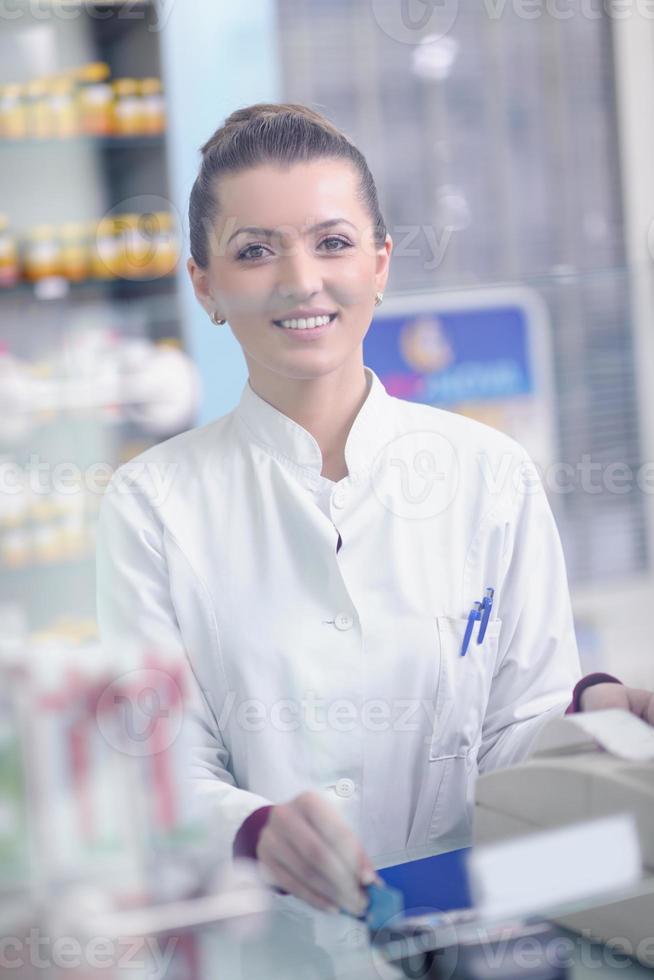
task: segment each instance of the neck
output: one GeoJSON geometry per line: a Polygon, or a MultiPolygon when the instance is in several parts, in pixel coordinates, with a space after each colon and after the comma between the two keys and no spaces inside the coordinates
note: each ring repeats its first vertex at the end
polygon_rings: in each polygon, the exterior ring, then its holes
{"type": "Polygon", "coordinates": [[[339,369],[317,378],[297,379],[280,376],[269,371],[261,371],[256,364],[249,364],[249,383],[255,393],[306,430],[315,438],[320,448],[323,460],[322,476],[338,481],[348,474],[344,453],[347,438],[353,423],[367,396],[368,388],[362,360],[352,364],[346,364],[339,369]]]}

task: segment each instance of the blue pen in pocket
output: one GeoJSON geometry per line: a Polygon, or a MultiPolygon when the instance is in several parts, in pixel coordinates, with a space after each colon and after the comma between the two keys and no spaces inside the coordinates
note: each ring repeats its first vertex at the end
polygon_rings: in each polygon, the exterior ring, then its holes
{"type": "Polygon", "coordinates": [[[481,620],[478,633],[477,642],[479,645],[483,642],[490,617],[493,604],[494,589],[489,587],[485,590],[485,594],[481,606],[481,620]]]}
{"type": "Polygon", "coordinates": [[[482,603],[477,601],[476,600],[469,614],[464,636],[460,655],[465,657],[470,641],[475,622],[481,618],[482,603]]]}

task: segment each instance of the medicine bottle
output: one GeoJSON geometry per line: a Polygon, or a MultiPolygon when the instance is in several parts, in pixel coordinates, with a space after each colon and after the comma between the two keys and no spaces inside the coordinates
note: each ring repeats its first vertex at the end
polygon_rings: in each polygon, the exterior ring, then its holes
{"type": "Polygon", "coordinates": [[[114,218],[108,217],[100,220],[97,224],[92,226],[91,265],[93,278],[104,280],[116,278],[119,274],[120,254],[120,241],[116,233],[115,222],[114,218]]]}
{"type": "Polygon", "coordinates": [[[27,239],[24,264],[26,277],[33,282],[46,278],[60,275],[61,270],[60,266],[61,254],[60,243],[55,228],[49,225],[41,225],[32,229],[27,239]]]}
{"type": "Polygon", "coordinates": [[[156,219],[157,233],[153,275],[158,278],[173,274],[178,263],[180,255],[180,248],[172,214],[168,212],[156,212],[154,216],[156,219]]]}
{"type": "Polygon", "coordinates": [[[126,136],[134,136],[143,133],[143,106],[136,79],[130,78],[122,78],[114,81],[112,86],[114,95],[113,116],[113,130],[115,135],[126,136]]]}
{"type": "Polygon", "coordinates": [[[157,78],[143,78],[140,83],[140,88],[142,100],[142,131],[147,134],[156,135],[164,132],[166,125],[165,102],[163,97],[161,80],[157,78]]]}
{"type": "Polygon", "coordinates": [[[79,108],[73,79],[69,77],[61,77],[53,80],[50,89],[50,103],[52,135],[57,138],[69,138],[78,135],[80,130],[79,108]]]}
{"type": "Polygon", "coordinates": [[[23,86],[16,84],[9,84],[4,86],[0,100],[0,115],[3,137],[9,139],[24,139],[27,135],[27,118],[23,96],[23,86]]]}
{"type": "Polygon", "coordinates": [[[30,138],[39,139],[46,139],[52,137],[52,115],[48,86],[45,79],[34,79],[25,86],[25,108],[27,119],[27,134],[30,138]]]}
{"type": "Polygon", "coordinates": [[[14,285],[18,280],[20,272],[19,263],[17,242],[15,237],[11,231],[8,219],[6,215],[0,213],[0,287],[6,287],[14,285]]]}
{"type": "Polygon", "coordinates": [[[60,230],[61,250],[61,274],[71,281],[82,281],[90,275],[90,250],[87,235],[86,226],[80,222],[68,222],[61,226],[60,230]]]}
{"type": "Polygon", "coordinates": [[[87,135],[102,136],[111,135],[113,120],[113,93],[111,85],[107,81],[110,74],[109,66],[103,62],[93,62],[83,66],[75,72],[78,83],[78,104],[81,123],[81,131],[87,135]]]}

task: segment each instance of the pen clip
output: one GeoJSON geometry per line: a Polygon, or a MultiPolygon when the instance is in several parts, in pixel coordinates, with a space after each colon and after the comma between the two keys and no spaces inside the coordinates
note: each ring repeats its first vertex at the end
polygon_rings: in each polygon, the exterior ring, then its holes
{"type": "Polygon", "coordinates": [[[477,642],[479,645],[483,642],[490,617],[493,604],[494,589],[489,587],[485,590],[485,594],[481,604],[482,613],[480,626],[478,631],[477,642]]]}
{"type": "Polygon", "coordinates": [[[479,620],[481,616],[482,603],[476,600],[469,614],[460,655],[465,656],[469,645],[475,621],[479,620]]]}

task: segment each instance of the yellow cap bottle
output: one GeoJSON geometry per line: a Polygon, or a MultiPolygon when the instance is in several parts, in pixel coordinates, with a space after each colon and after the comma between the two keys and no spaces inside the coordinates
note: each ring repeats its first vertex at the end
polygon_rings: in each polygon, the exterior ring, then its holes
{"type": "Polygon", "coordinates": [[[122,78],[114,81],[112,86],[114,97],[113,114],[114,124],[113,128],[116,135],[127,136],[135,136],[143,133],[143,105],[136,79],[132,78],[122,78]]]}
{"type": "Polygon", "coordinates": [[[43,79],[34,79],[25,86],[25,95],[27,122],[27,135],[32,138],[39,139],[47,139],[53,135],[52,116],[47,82],[43,79]]]}
{"type": "Polygon", "coordinates": [[[34,227],[28,237],[25,254],[25,276],[32,281],[36,281],[46,278],[61,275],[61,247],[55,227],[48,225],[41,225],[34,227]]]}
{"type": "Polygon", "coordinates": [[[6,215],[0,213],[0,287],[6,287],[13,286],[19,279],[20,271],[17,242],[15,237],[10,228],[8,219],[6,215]]]}
{"type": "Polygon", "coordinates": [[[50,103],[52,118],[52,126],[53,136],[57,138],[69,138],[78,135],[80,131],[79,104],[74,80],[70,77],[65,76],[54,79],[50,87],[50,103]]]}
{"type": "Polygon", "coordinates": [[[27,116],[24,98],[24,87],[17,84],[9,84],[4,86],[0,106],[0,115],[2,119],[2,128],[3,136],[8,139],[24,139],[27,135],[27,116]]]}
{"type": "Polygon", "coordinates": [[[153,135],[164,133],[166,125],[165,101],[163,96],[161,80],[157,78],[143,78],[140,83],[140,89],[142,100],[142,115],[143,131],[148,134],[153,135]]]}
{"type": "Polygon", "coordinates": [[[61,250],[61,274],[71,281],[81,281],[87,278],[91,271],[90,251],[86,227],[82,222],[68,222],[61,226],[60,230],[61,250]]]}
{"type": "Polygon", "coordinates": [[[151,278],[153,274],[153,265],[156,252],[156,226],[153,222],[151,214],[130,213],[117,216],[116,221],[121,230],[121,274],[124,279],[144,279],[151,278]]]}
{"type": "Polygon", "coordinates": [[[93,277],[101,280],[112,279],[119,276],[120,260],[120,240],[116,233],[115,222],[111,216],[102,219],[96,224],[92,224],[91,255],[91,267],[93,277]]]}
{"type": "Polygon", "coordinates": [[[168,276],[174,273],[180,258],[180,246],[173,216],[170,212],[156,212],[154,216],[157,224],[156,252],[155,254],[153,275],[158,278],[168,276]]]}
{"type": "Polygon", "coordinates": [[[107,81],[110,74],[109,66],[103,62],[94,62],[84,65],[74,73],[78,84],[78,104],[81,123],[81,131],[87,135],[102,136],[111,135],[113,124],[113,91],[111,86],[107,81]]]}

